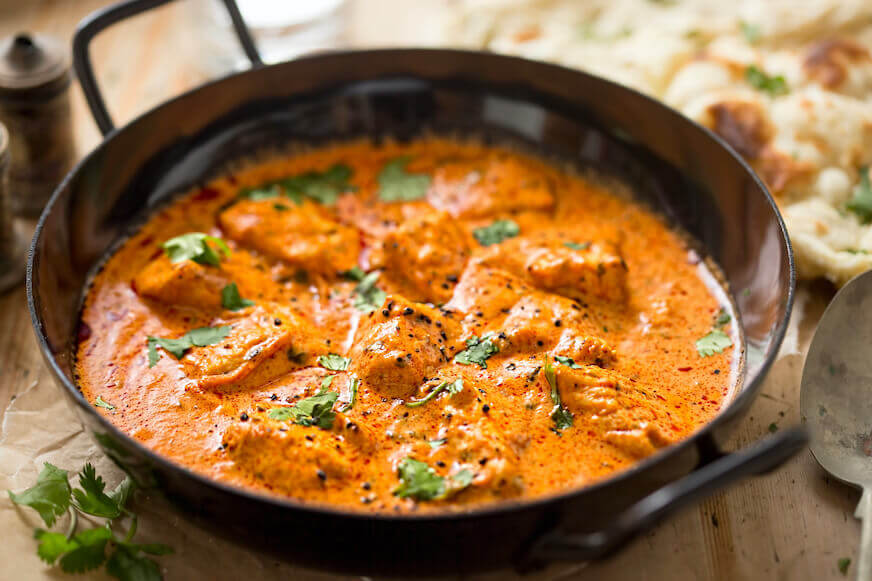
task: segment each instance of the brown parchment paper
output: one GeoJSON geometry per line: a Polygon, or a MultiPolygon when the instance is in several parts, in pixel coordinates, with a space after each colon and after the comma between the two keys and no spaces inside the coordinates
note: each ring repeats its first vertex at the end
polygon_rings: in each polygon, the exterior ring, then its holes
{"type": "MultiPolygon", "coordinates": [[[[34,510],[13,505],[5,490],[18,491],[33,485],[44,461],[69,471],[75,485],[75,475],[86,462],[91,462],[111,487],[122,479],[123,473],[99,449],[80,424],[74,413],[51,381],[45,380],[33,384],[10,404],[5,414],[0,437],[0,580],[110,579],[104,573],[97,572],[71,577],[41,562],[36,555],[36,543],[32,536],[34,527],[44,526],[34,510]]],[[[163,542],[176,549],[173,555],[156,558],[166,579],[228,579],[295,579],[308,580],[347,579],[290,566],[238,546],[187,522],[159,494],[140,491],[132,507],[140,516],[136,539],[140,542],[163,542]]],[[[703,573],[693,561],[657,559],[657,555],[669,550],[694,517],[687,510],[662,525],[607,562],[594,564],[556,565],[544,571],[523,577],[527,581],[576,578],[625,579],[703,578],[703,573]],[[644,572],[639,570],[640,559],[647,563],[644,572]]],[[[767,380],[764,392],[798,393],[798,370],[801,366],[799,326],[809,293],[801,289],[788,334],[777,361],[767,380]]],[[[480,580],[523,579],[508,570],[475,577],[480,580]]],[[[65,522],[62,518],[53,530],[62,530],[65,522]]]]}

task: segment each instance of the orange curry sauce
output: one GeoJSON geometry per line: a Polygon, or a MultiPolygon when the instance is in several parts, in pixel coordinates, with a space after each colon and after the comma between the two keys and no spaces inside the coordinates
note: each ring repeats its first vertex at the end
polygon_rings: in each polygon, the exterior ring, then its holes
{"type": "Polygon", "coordinates": [[[600,480],[683,438],[715,416],[730,393],[740,352],[725,294],[704,262],[655,215],[606,187],[510,149],[430,137],[409,144],[354,142],[272,159],[219,179],[163,207],[106,261],[85,298],[77,365],[80,390],[110,421],[152,450],[211,478],[261,491],[364,511],[461,510],[471,505],[542,495],[600,480]],[[719,345],[703,354],[696,341],[706,336],[719,345]],[[201,232],[220,240],[194,235],[164,246],[168,239],[201,232]]]}

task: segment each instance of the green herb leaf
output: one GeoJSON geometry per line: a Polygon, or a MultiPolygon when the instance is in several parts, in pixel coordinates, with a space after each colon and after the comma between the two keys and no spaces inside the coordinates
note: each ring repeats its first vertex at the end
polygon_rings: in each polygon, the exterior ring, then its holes
{"type": "Polygon", "coordinates": [[[158,565],[152,560],[140,554],[137,549],[125,544],[118,545],[106,564],[106,573],[122,581],[161,581],[162,577],[158,565]]]}
{"type": "Polygon", "coordinates": [[[205,265],[218,266],[220,262],[220,252],[226,256],[230,256],[230,249],[222,239],[198,232],[192,232],[168,240],[162,246],[171,262],[176,263],[186,260],[190,260],[205,265]],[[217,247],[218,251],[212,246],[217,247]]]}
{"type": "Polygon", "coordinates": [[[851,200],[847,202],[846,209],[856,214],[863,225],[872,222],[872,183],[870,183],[870,169],[867,165],[860,169],[860,181],[853,191],[853,196],[851,200]]]}
{"type": "Polygon", "coordinates": [[[305,426],[315,426],[325,429],[330,429],[336,416],[332,408],[338,397],[338,393],[330,391],[322,391],[315,395],[304,399],[290,407],[274,408],[268,411],[268,418],[283,421],[292,420],[297,424],[305,426]]]}
{"type": "Polygon", "coordinates": [[[382,305],[386,297],[386,293],[374,285],[380,276],[380,271],[374,271],[364,276],[354,290],[354,295],[353,306],[357,309],[364,312],[372,312],[382,305]]]}
{"type": "Polygon", "coordinates": [[[40,529],[36,529],[34,533],[34,538],[38,540],[37,554],[41,560],[49,564],[54,564],[57,559],[63,554],[75,549],[77,545],[66,537],[64,533],[51,532],[40,529]]]}
{"type": "Polygon", "coordinates": [[[240,191],[239,196],[241,198],[245,198],[256,201],[278,197],[282,192],[282,191],[279,181],[271,181],[252,188],[246,188],[240,191]]]}
{"type": "Polygon", "coordinates": [[[92,465],[88,462],[79,475],[79,482],[82,489],[74,489],[72,493],[76,503],[76,507],[82,512],[95,516],[112,519],[118,517],[121,513],[121,508],[113,498],[104,493],[105,483],[101,477],[97,475],[92,465]]]}
{"type": "Polygon", "coordinates": [[[123,479],[110,495],[109,495],[115,504],[122,508],[125,507],[136,486],[133,480],[128,476],[123,479]]]}
{"type": "Polygon", "coordinates": [[[500,243],[507,239],[515,237],[520,233],[520,228],[513,220],[497,220],[488,226],[475,229],[472,234],[481,245],[486,246],[500,243]]]}
{"type": "Polygon", "coordinates": [[[411,159],[408,155],[393,159],[386,164],[377,176],[379,187],[379,198],[385,202],[412,201],[424,198],[430,185],[431,179],[429,175],[408,173],[405,169],[411,159]]]}
{"type": "Polygon", "coordinates": [[[60,563],[62,570],[66,573],[81,573],[98,568],[106,561],[106,547],[112,535],[108,525],[91,529],[87,529],[75,535],[70,540],[76,547],[60,557],[60,563]]]}
{"type": "Polygon", "coordinates": [[[236,283],[232,282],[224,287],[221,292],[221,298],[222,308],[233,311],[238,311],[255,304],[252,300],[242,298],[240,294],[236,283]]]}
{"type": "Polygon", "coordinates": [[[450,395],[459,393],[463,388],[463,381],[461,377],[452,382],[442,382],[434,388],[422,399],[413,401],[405,402],[405,405],[409,407],[418,407],[426,403],[431,400],[443,390],[447,390],[450,395]]]}
{"type": "Polygon", "coordinates": [[[324,368],[335,371],[342,371],[347,370],[350,363],[350,359],[334,353],[331,353],[327,355],[318,356],[318,363],[324,368]]]}
{"type": "Polygon", "coordinates": [[[714,325],[719,328],[724,326],[728,324],[732,319],[730,314],[725,308],[721,308],[718,313],[715,319],[714,325]]]}
{"type": "Polygon", "coordinates": [[[752,45],[758,43],[761,37],[760,26],[752,24],[743,20],[739,22],[740,29],[747,42],[752,45]]]}
{"type": "Polygon", "coordinates": [[[569,428],[573,425],[573,418],[571,412],[563,406],[562,401],[557,385],[556,375],[553,367],[550,362],[546,359],[544,367],[544,374],[547,382],[552,390],[550,394],[553,405],[551,417],[555,424],[554,431],[559,434],[559,431],[569,428]]]}
{"type": "Polygon", "coordinates": [[[483,368],[487,368],[486,360],[499,351],[498,347],[492,342],[489,336],[485,336],[481,338],[474,336],[466,340],[467,349],[457,354],[454,358],[454,362],[467,365],[476,364],[483,368]]]}
{"type": "Polygon", "coordinates": [[[359,282],[363,280],[366,274],[359,266],[356,266],[351,269],[341,274],[345,277],[350,280],[359,282]]]}
{"type": "Polygon", "coordinates": [[[420,501],[439,499],[445,495],[446,489],[445,479],[437,475],[435,471],[426,463],[406,456],[398,466],[400,485],[394,490],[393,494],[402,498],[410,497],[420,501]]]}
{"type": "Polygon", "coordinates": [[[447,438],[441,438],[439,439],[429,440],[429,445],[434,449],[439,447],[443,445],[447,442],[447,438]]]}
{"type": "Polygon", "coordinates": [[[711,356],[717,353],[721,353],[724,349],[731,346],[732,342],[729,336],[722,329],[714,329],[706,335],[696,341],[695,345],[698,352],[701,357],[706,357],[711,356]]]}
{"type": "Polygon", "coordinates": [[[771,76],[753,64],[746,67],[745,76],[747,82],[756,89],[769,94],[774,97],[787,94],[789,91],[786,81],[783,75],[771,76]]]}
{"type": "Polygon", "coordinates": [[[778,427],[776,423],[774,422],[773,422],[768,426],[768,430],[770,433],[774,433],[778,431],[778,427]]]}
{"type": "Polygon", "coordinates": [[[58,516],[66,512],[70,505],[71,492],[67,472],[56,467],[49,463],[45,463],[43,468],[38,477],[35,485],[19,494],[8,491],[10,499],[17,504],[31,507],[38,512],[40,516],[47,526],[52,526],[58,516]]]}
{"type": "Polygon", "coordinates": [[[837,563],[837,567],[840,573],[844,576],[846,576],[851,562],[851,558],[843,557],[838,559],[837,563]]]}
{"type": "Polygon", "coordinates": [[[590,248],[591,242],[576,243],[574,242],[567,242],[562,245],[573,250],[586,250],[590,248]]]}
{"type": "Polygon", "coordinates": [[[554,359],[556,362],[563,365],[575,369],[579,369],[583,367],[576,363],[572,358],[565,356],[555,356],[554,359]]]}
{"type": "Polygon", "coordinates": [[[95,406],[103,408],[109,410],[116,410],[115,406],[105,401],[102,397],[98,395],[95,401],[95,406]]]}
{"type": "Polygon", "coordinates": [[[348,402],[341,411],[344,413],[352,409],[355,403],[357,395],[360,380],[356,377],[352,377],[349,384],[350,397],[348,402]]]}
{"type": "MultiPolygon", "coordinates": [[[[283,194],[299,205],[307,198],[322,204],[329,205],[334,204],[341,194],[355,188],[348,182],[353,174],[352,169],[345,164],[335,164],[323,172],[312,171],[276,180],[268,181],[256,187],[243,189],[238,196],[255,201],[274,198],[283,194]]],[[[279,208],[277,204],[273,206],[280,211],[287,210],[287,205],[279,208]]]]}
{"type": "Polygon", "coordinates": [[[469,469],[463,469],[455,473],[451,478],[451,488],[454,493],[465,488],[471,485],[474,475],[469,469]]]}
{"type": "Polygon", "coordinates": [[[228,336],[232,326],[221,326],[219,327],[203,327],[192,330],[177,339],[171,339],[148,336],[147,342],[149,367],[153,367],[158,361],[160,356],[157,351],[158,346],[179,360],[191,347],[196,346],[202,347],[216,344],[228,336]]]}

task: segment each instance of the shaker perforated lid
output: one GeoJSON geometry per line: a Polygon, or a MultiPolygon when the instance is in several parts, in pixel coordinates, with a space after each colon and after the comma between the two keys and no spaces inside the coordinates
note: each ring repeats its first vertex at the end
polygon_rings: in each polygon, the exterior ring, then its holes
{"type": "Polygon", "coordinates": [[[47,97],[67,88],[71,80],[71,76],[66,52],[58,41],[48,36],[25,33],[15,35],[0,39],[0,99],[9,98],[28,98],[47,97]]]}

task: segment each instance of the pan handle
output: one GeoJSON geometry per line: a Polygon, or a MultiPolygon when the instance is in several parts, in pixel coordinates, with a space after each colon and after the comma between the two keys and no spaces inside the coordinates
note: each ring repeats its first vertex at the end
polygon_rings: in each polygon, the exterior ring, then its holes
{"type": "Polygon", "coordinates": [[[556,529],[539,538],[518,565],[520,569],[528,569],[548,562],[561,561],[584,561],[606,556],[633,538],[649,530],[668,515],[679,509],[699,501],[717,491],[735,483],[748,476],[763,474],[779,466],[806,447],[809,438],[804,427],[794,427],[770,437],[744,450],[723,455],[682,478],[655,491],[630,507],[619,515],[612,526],[602,531],[583,534],[572,534],[556,529]]]}
{"type": "MultiPolygon", "coordinates": [[[[74,68],[93,116],[102,134],[106,135],[115,128],[96,81],[89,53],[90,43],[99,32],[124,19],[171,2],[173,0],[126,0],[91,13],[80,23],[74,35],[72,50],[74,68]]],[[[241,16],[235,0],[221,0],[225,5],[231,19],[235,32],[246,55],[254,68],[264,65],[252,36],[241,16]]]]}

